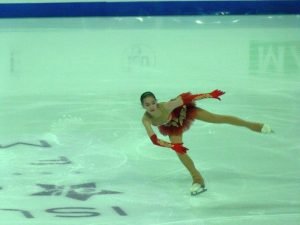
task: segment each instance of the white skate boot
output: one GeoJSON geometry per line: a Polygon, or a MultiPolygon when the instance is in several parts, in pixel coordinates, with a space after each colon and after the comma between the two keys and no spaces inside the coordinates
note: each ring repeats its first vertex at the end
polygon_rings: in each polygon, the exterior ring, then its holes
{"type": "Polygon", "coordinates": [[[271,128],[268,124],[264,124],[261,130],[261,133],[268,134],[269,133],[273,133],[273,130],[271,128]]]}
{"type": "Polygon", "coordinates": [[[191,191],[191,195],[194,196],[204,192],[207,191],[207,190],[204,185],[202,185],[198,183],[194,183],[191,188],[190,191],[191,191]]]}

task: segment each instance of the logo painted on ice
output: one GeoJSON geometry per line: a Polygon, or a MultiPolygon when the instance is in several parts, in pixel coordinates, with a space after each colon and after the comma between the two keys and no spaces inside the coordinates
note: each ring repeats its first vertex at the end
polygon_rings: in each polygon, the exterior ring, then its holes
{"type": "MultiPolygon", "coordinates": [[[[32,194],[32,196],[54,196],[52,195],[60,196],[65,194],[66,197],[82,201],[85,201],[95,195],[121,194],[121,192],[106,190],[96,191],[96,183],[87,183],[83,184],[73,185],[67,187],[63,186],[52,185],[46,184],[36,184],[46,190],[38,193],[32,194]]],[[[46,213],[53,214],[57,217],[66,218],[80,218],[97,217],[102,215],[96,208],[90,207],[79,207],[71,206],[73,207],[68,207],[50,208],[45,210],[46,213]]],[[[30,211],[26,209],[6,208],[0,208],[0,211],[12,212],[16,214],[22,215],[25,219],[33,219],[35,218],[34,214],[30,211]]],[[[124,217],[128,215],[124,210],[124,209],[119,206],[111,206],[111,208],[116,215],[124,217]]]]}
{"type": "Polygon", "coordinates": [[[35,144],[23,142],[16,142],[11,144],[5,145],[0,145],[0,148],[5,149],[3,148],[8,148],[13,147],[19,145],[23,145],[37,147],[39,147],[48,148],[52,146],[47,142],[43,140],[38,141],[41,143],[39,144],[35,144]]]}
{"type": "Polygon", "coordinates": [[[82,201],[85,201],[95,195],[99,195],[118,194],[122,194],[122,192],[121,192],[106,190],[97,191],[96,188],[96,184],[94,183],[86,183],[84,184],[72,185],[68,187],[62,186],[53,185],[45,184],[36,184],[39,186],[44,189],[46,189],[44,191],[32,194],[32,196],[59,196],[64,195],[69,198],[82,201]]]}
{"type": "Polygon", "coordinates": [[[39,160],[39,161],[35,163],[31,163],[31,165],[61,165],[72,164],[72,163],[67,157],[63,156],[62,156],[57,159],[45,160],[39,160]]]}

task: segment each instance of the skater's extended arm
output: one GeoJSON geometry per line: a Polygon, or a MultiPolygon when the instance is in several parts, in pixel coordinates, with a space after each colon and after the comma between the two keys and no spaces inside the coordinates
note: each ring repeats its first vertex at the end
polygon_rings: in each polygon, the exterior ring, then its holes
{"type": "Polygon", "coordinates": [[[189,92],[181,94],[180,96],[184,104],[189,104],[196,100],[198,100],[206,98],[214,98],[220,100],[220,96],[226,93],[217,89],[209,93],[199,94],[192,94],[189,92]]]}
{"type": "Polygon", "coordinates": [[[176,108],[183,105],[184,104],[189,104],[197,100],[200,100],[206,98],[214,98],[220,100],[220,96],[226,93],[224,92],[219,90],[215,90],[209,93],[195,94],[191,94],[190,92],[184,93],[178,96],[177,98],[165,103],[165,108],[166,108],[171,111],[172,111],[176,108]]]}

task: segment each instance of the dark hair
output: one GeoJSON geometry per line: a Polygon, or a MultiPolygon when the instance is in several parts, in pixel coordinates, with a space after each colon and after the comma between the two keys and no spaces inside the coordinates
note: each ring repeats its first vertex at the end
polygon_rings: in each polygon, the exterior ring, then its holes
{"type": "Polygon", "coordinates": [[[143,104],[144,99],[148,97],[153,97],[156,101],[156,98],[154,94],[152,92],[148,91],[146,92],[145,92],[141,95],[140,99],[142,106],[143,104]]]}

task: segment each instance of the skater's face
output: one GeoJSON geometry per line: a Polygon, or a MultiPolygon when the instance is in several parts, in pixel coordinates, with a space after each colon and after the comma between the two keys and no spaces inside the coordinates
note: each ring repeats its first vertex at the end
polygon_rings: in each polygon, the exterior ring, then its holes
{"type": "Polygon", "coordinates": [[[144,98],[143,102],[143,106],[145,110],[146,108],[146,111],[150,113],[154,113],[156,111],[157,107],[157,103],[156,99],[151,96],[144,98]]]}

